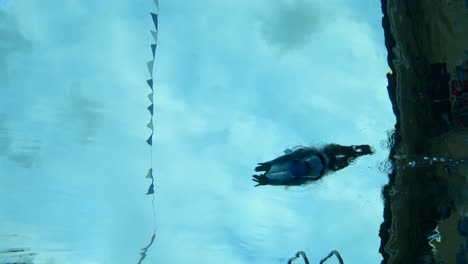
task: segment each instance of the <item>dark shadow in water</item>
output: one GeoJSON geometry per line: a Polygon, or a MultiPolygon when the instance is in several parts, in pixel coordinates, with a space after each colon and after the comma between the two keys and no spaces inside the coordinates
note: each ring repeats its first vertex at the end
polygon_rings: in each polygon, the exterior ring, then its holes
{"type": "Polygon", "coordinates": [[[30,249],[22,248],[11,248],[13,249],[0,250],[0,264],[32,264],[34,263],[34,259],[35,253],[30,252],[30,249]]]}
{"type": "Polygon", "coordinates": [[[23,53],[31,50],[32,45],[30,41],[22,34],[18,25],[17,19],[13,16],[1,10],[0,11],[0,36],[2,36],[0,39],[0,88],[1,90],[5,89],[9,86],[8,59],[9,56],[17,52],[23,53]]]}

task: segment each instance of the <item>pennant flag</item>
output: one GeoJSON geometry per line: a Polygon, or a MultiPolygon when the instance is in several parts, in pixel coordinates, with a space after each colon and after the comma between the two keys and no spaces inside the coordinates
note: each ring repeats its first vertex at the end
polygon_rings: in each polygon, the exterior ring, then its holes
{"type": "Polygon", "coordinates": [[[151,46],[153,58],[154,61],[155,56],[156,44],[152,44],[151,46]]]}
{"type": "Polygon", "coordinates": [[[157,31],[151,31],[151,33],[155,42],[157,43],[157,31]]]}
{"type": "Polygon", "coordinates": [[[152,170],[152,168],[150,168],[147,174],[146,178],[153,179],[152,170]]]}
{"type": "Polygon", "coordinates": [[[151,13],[152,19],[155,26],[155,29],[158,30],[158,18],[157,14],[151,13]]]}
{"type": "Polygon", "coordinates": [[[151,114],[152,116],[153,114],[153,104],[152,104],[147,108],[151,114]]]}
{"type": "Polygon", "coordinates": [[[158,0],[154,0],[155,6],[156,4],[156,8],[159,12],[159,4],[158,0]]]}
{"type": "Polygon", "coordinates": [[[149,79],[148,81],[147,79],[147,84],[148,84],[151,90],[153,90],[153,79],[149,79]]]}
{"type": "Polygon", "coordinates": [[[154,183],[152,182],[150,186],[146,195],[153,194],[154,194],[154,183]]]}
{"type": "Polygon", "coordinates": [[[153,66],[154,60],[152,60],[148,62],[147,65],[148,69],[150,73],[151,78],[153,75],[153,66]]]}
{"type": "Polygon", "coordinates": [[[147,125],[147,127],[152,130],[154,129],[153,126],[153,121],[152,117],[150,121],[147,125]]]}
{"type": "MultiPolygon", "coordinates": [[[[144,262],[142,261],[146,258],[148,249],[150,248],[153,243],[155,239],[155,233],[153,233],[150,243],[144,248],[141,249],[141,253],[140,254],[141,258],[139,259],[138,264],[140,264],[144,262]]],[[[154,218],[155,216],[153,212],[154,218]]]]}
{"type": "Polygon", "coordinates": [[[153,134],[152,133],[146,142],[151,146],[152,146],[152,138],[153,134]]]}
{"type": "Polygon", "coordinates": [[[151,94],[148,94],[147,98],[148,96],[148,98],[151,102],[152,104],[153,102],[153,93],[149,93],[151,94]]]}

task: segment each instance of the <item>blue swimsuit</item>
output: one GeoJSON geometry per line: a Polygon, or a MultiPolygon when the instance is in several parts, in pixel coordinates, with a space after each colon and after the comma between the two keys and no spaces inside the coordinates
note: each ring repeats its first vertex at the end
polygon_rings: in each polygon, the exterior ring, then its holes
{"type": "Polygon", "coordinates": [[[266,174],[272,183],[280,184],[289,180],[299,177],[314,179],[318,179],[321,175],[324,168],[322,161],[318,156],[314,155],[304,160],[298,160],[276,164],[273,164],[270,169],[266,174]]]}

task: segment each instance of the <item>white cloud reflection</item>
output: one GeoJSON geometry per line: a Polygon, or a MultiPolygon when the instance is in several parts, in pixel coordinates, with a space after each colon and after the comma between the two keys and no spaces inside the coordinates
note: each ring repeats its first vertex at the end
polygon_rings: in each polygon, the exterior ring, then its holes
{"type": "MultiPolygon", "coordinates": [[[[156,187],[157,238],[146,259],[148,263],[283,263],[298,250],[305,250],[314,264],[332,249],[338,249],[347,263],[376,263],[380,261],[378,229],[382,219],[380,188],[387,176],[378,173],[376,164],[388,154],[378,148],[380,142],[394,122],[389,101],[386,97],[386,58],[378,2],[368,6],[365,20],[352,9],[352,1],[333,1],[327,6],[311,0],[284,1],[274,6],[268,1],[221,1],[203,0],[192,2],[160,1],[160,29],[154,69],[155,82],[154,163],[156,187]],[[315,184],[300,188],[264,187],[255,189],[250,178],[256,163],[281,155],[283,149],[299,144],[327,144],[371,144],[379,151],[375,156],[359,158],[356,164],[315,184]]],[[[10,20],[0,20],[0,30],[10,30],[29,51],[19,51],[5,59],[5,53],[17,48],[16,44],[0,50],[0,63],[6,61],[8,71],[0,69],[0,98],[10,98],[0,106],[0,145],[9,147],[1,153],[0,204],[8,213],[0,217],[0,234],[16,234],[35,237],[0,247],[27,247],[37,253],[38,263],[137,263],[140,251],[149,241],[153,227],[150,196],[144,196],[147,189],[146,172],[150,164],[150,149],[144,144],[148,135],[148,95],[146,62],[150,59],[153,1],[79,1],[17,1],[0,6],[10,20]],[[15,159],[29,159],[29,169],[14,163],[15,159]],[[36,150],[19,150],[37,145],[36,150]]]]}

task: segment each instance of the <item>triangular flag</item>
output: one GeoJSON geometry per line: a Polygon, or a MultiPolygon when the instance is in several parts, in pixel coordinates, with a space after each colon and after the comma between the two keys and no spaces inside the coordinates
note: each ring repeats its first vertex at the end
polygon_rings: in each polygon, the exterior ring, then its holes
{"type": "Polygon", "coordinates": [[[151,114],[152,116],[153,114],[153,104],[152,104],[147,108],[151,114]]]}
{"type": "Polygon", "coordinates": [[[152,91],[153,89],[153,79],[149,79],[148,78],[147,83],[152,91]]]}
{"type": "Polygon", "coordinates": [[[157,31],[151,31],[151,33],[155,42],[157,43],[157,31]]]}
{"type": "Polygon", "coordinates": [[[150,121],[147,125],[148,128],[153,130],[153,120],[152,117],[150,121]]]}
{"type": "Polygon", "coordinates": [[[152,138],[153,134],[151,134],[147,141],[146,140],[147,144],[149,144],[151,147],[152,145],[152,138]]]}
{"type": "Polygon", "coordinates": [[[153,177],[152,173],[152,169],[151,167],[148,171],[146,178],[152,179],[153,177]]]}
{"type": "Polygon", "coordinates": [[[148,69],[150,73],[151,78],[153,75],[153,66],[154,60],[152,60],[148,62],[147,65],[148,69]]]}
{"type": "Polygon", "coordinates": [[[158,30],[158,15],[153,13],[151,13],[152,19],[155,26],[155,29],[158,30]]]}
{"type": "Polygon", "coordinates": [[[146,195],[153,194],[154,194],[154,185],[152,182],[151,184],[146,195]]]}
{"type": "Polygon", "coordinates": [[[155,57],[156,44],[151,44],[152,53],[153,57],[153,61],[155,57]]]}
{"type": "Polygon", "coordinates": [[[149,93],[151,94],[148,94],[148,98],[151,102],[152,104],[153,102],[153,93],[149,93]]]}
{"type": "Polygon", "coordinates": [[[154,0],[155,6],[156,4],[156,8],[159,12],[159,1],[158,0],[154,0]]]}

